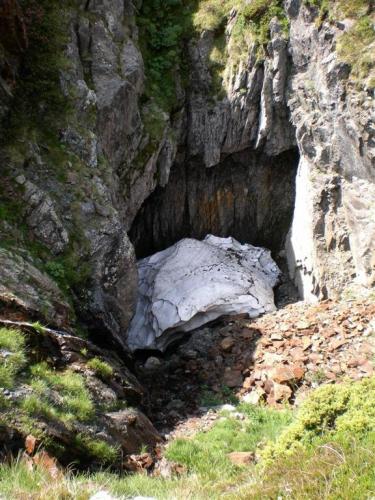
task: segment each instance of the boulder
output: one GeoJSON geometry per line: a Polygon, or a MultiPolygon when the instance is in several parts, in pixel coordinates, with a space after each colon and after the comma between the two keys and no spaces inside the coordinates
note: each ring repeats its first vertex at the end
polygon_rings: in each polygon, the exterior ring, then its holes
{"type": "Polygon", "coordinates": [[[146,443],[151,446],[154,446],[163,440],[147,417],[136,409],[126,409],[115,412],[107,413],[106,416],[106,422],[108,427],[108,431],[111,436],[121,447],[126,454],[131,454],[138,453],[144,444],[146,443]]]}
{"type": "Polygon", "coordinates": [[[222,238],[209,235],[202,241],[191,239],[184,239],[169,248],[138,262],[139,280],[139,294],[136,312],[131,323],[128,336],[128,344],[131,350],[144,349],[158,349],[163,351],[184,333],[197,328],[206,323],[225,315],[234,315],[246,313],[252,318],[275,310],[273,288],[277,283],[280,272],[268,250],[241,243],[230,237],[222,238]]]}

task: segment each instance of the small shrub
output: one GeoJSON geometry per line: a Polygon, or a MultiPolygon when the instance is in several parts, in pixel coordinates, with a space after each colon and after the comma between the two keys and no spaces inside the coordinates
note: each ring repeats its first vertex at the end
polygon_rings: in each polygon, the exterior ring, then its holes
{"type": "Polygon", "coordinates": [[[292,453],[298,448],[311,444],[318,438],[325,436],[329,439],[336,438],[349,432],[353,436],[360,438],[370,432],[375,431],[375,377],[354,383],[350,382],[333,385],[324,385],[314,391],[302,405],[294,422],[284,431],[275,444],[269,445],[264,452],[264,457],[268,459],[292,453]]]}
{"type": "Polygon", "coordinates": [[[60,262],[52,261],[50,262],[49,262],[45,265],[45,269],[48,274],[58,282],[64,281],[66,278],[64,269],[63,265],[60,262]]]}
{"type": "Polygon", "coordinates": [[[109,364],[104,361],[100,360],[100,359],[96,357],[91,359],[91,360],[87,362],[87,367],[91,369],[99,376],[104,379],[109,379],[113,374],[113,369],[109,364]]]}

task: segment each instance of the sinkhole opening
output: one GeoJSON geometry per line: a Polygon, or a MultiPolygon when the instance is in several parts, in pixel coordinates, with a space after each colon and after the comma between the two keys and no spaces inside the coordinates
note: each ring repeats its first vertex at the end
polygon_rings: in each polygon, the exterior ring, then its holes
{"type": "Polygon", "coordinates": [[[137,309],[128,333],[128,344],[133,351],[144,348],[165,350],[169,343],[183,337],[184,333],[221,316],[238,314],[248,310],[250,318],[272,309],[275,303],[279,307],[298,300],[298,295],[288,276],[285,259],[285,241],[292,222],[295,198],[295,179],[299,158],[297,149],[292,149],[272,158],[248,149],[228,156],[215,167],[206,168],[200,158],[177,161],[171,171],[167,185],[156,189],[146,200],[136,216],[129,234],[139,260],[177,244],[174,248],[154,257],[151,265],[148,260],[140,262],[139,295],[137,309]],[[264,250],[255,250],[248,246],[240,246],[231,240],[223,242],[222,238],[232,237],[240,243],[267,248],[283,273],[279,284],[272,294],[279,272],[271,269],[273,264],[264,250]],[[237,264],[232,262],[231,252],[238,260],[237,264]],[[174,288],[168,284],[168,279],[172,280],[174,288]],[[183,242],[184,238],[194,239],[183,242]]]}

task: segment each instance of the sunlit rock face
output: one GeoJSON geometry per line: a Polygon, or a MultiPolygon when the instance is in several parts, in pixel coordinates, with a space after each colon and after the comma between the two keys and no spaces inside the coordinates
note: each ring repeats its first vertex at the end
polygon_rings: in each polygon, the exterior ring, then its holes
{"type": "Polygon", "coordinates": [[[202,241],[191,239],[184,239],[169,248],[144,259],[138,262],[139,278],[139,294],[136,312],[129,329],[128,344],[132,350],[143,349],[156,349],[164,351],[168,345],[178,339],[181,335],[221,316],[246,313],[251,317],[275,310],[273,288],[277,283],[280,271],[270,255],[270,251],[247,244],[241,244],[231,237],[221,238],[209,235],[202,241]]]}

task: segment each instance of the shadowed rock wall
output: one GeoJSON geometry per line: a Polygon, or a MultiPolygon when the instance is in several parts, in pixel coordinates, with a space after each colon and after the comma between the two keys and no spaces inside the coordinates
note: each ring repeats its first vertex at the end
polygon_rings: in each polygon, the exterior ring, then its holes
{"type": "Polygon", "coordinates": [[[200,159],[194,158],[186,162],[176,163],[171,172],[169,182],[165,188],[160,187],[145,201],[132,226],[129,235],[135,247],[138,258],[146,256],[169,246],[184,237],[191,237],[199,239],[210,233],[223,237],[232,236],[241,241],[269,248],[276,252],[281,250],[291,223],[295,196],[294,182],[298,160],[298,151],[291,150],[274,157],[268,157],[250,150],[246,150],[229,156],[216,166],[211,168],[205,168],[200,159]]]}

